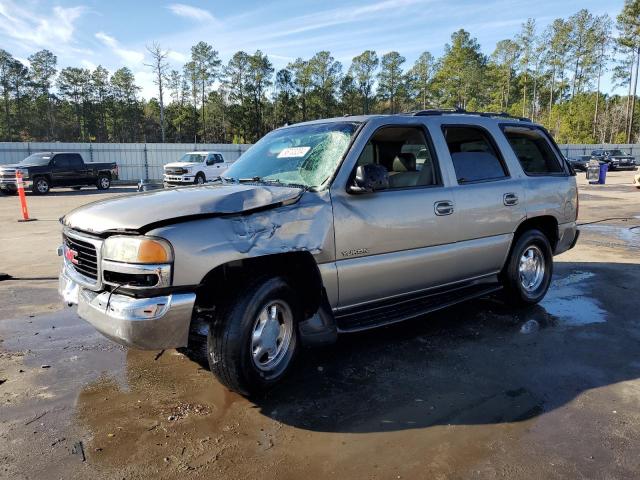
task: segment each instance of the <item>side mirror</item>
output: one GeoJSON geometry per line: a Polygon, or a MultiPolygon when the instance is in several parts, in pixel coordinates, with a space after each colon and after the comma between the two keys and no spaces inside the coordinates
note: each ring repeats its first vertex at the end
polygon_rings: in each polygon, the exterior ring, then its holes
{"type": "Polygon", "coordinates": [[[349,188],[349,193],[368,193],[380,190],[384,190],[389,188],[389,176],[386,168],[377,164],[365,164],[357,167],[355,177],[353,183],[349,188]]]}

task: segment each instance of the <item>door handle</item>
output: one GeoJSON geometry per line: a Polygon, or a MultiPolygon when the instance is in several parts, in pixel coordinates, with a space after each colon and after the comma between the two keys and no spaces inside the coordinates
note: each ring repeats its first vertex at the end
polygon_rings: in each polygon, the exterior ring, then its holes
{"type": "Polygon", "coordinates": [[[434,207],[434,211],[437,216],[441,216],[450,215],[454,212],[454,205],[452,201],[439,201],[435,202],[434,207]]]}
{"type": "Polygon", "coordinates": [[[517,195],[514,193],[505,193],[503,196],[503,202],[505,206],[512,206],[517,205],[519,200],[517,195]]]}

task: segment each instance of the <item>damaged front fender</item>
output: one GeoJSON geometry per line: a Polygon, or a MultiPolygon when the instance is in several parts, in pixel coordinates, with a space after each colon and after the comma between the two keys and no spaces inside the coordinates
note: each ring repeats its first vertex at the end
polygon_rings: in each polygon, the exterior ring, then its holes
{"type": "MultiPolygon", "coordinates": [[[[173,286],[193,285],[200,283],[211,270],[221,265],[254,257],[300,251],[307,251],[312,254],[317,264],[331,263],[335,261],[335,253],[332,210],[328,191],[321,192],[305,192],[295,204],[244,214],[195,219],[187,222],[163,226],[146,232],[150,235],[166,238],[173,245],[175,254],[173,286]]],[[[333,270],[320,268],[321,272],[333,270]]]]}

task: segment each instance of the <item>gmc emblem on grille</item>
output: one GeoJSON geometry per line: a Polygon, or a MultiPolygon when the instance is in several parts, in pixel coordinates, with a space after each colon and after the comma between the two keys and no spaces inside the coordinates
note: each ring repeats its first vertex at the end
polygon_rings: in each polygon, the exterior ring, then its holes
{"type": "Polygon", "coordinates": [[[70,262],[76,265],[78,264],[78,262],[77,258],[78,252],[69,248],[70,247],[65,247],[65,258],[70,262]]]}

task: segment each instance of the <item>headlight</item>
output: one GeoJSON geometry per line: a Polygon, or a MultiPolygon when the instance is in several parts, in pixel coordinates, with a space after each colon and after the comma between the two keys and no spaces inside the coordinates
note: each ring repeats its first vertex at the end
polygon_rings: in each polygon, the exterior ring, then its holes
{"type": "Polygon", "coordinates": [[[24,179],[28,178],[28,170],[16,170],[16,175],[19,172],[22,176],[23,180],[24,179]]]}
{"type": "Polygon", "coordinates": [[[108,237],[104,242],[102,254],[104,259],[120,262],[131,263],[154,264],[163,264],[170,263],[173,259],[172,250],[170,244],[164,240],[142,236],[117,236],[108,237]]]}

